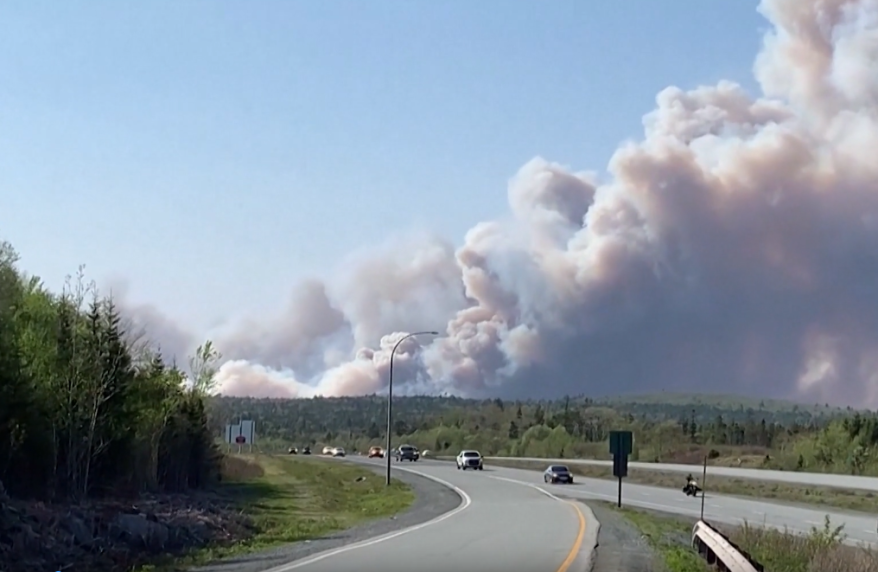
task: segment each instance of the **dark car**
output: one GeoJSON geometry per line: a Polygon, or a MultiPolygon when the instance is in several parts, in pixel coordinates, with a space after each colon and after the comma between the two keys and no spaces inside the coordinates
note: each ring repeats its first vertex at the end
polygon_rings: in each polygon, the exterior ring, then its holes
{"type": "Polygon", "coordinates": [[[311,455],[311,450],[309,446],[305,446],[302,451],[302,454],[305,455],[311,455]]]}
{"type": "Polygon", "coordinates": [[[573,484],[573,476],[568,467],[563,465],[550,465],[544,473],[544,482],[549,483],[560,483],[573,484]]]}
{"type": "Polygon", "coordinates": [[[396,452],[396,459],[398,462],[402,461],[407,460],[411,462],[417,461],[420,456],[419,451],[415,447],[408,445],[401,445],[396,452]]]}

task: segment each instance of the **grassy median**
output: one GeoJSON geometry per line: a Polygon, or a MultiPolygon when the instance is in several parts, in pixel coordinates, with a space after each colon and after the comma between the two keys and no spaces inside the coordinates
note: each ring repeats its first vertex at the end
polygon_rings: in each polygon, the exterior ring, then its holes
{"type": "Polygon", "coordinates": [[[415,497],[410,487],[395,479],[388,488],[383,478],[367,468],[337,460],[302,457],[256,455],[252,456],[228,456],[224,458],[222,494],[248,517],[253,526],[253,534],[232,544],[196,550],[183,557],[169,558],[167,562],[141,568],[141,572],[153,571],[169,572],[239,554],[254,552],[285,544],[317,538],[370,520],[393,516],[409,508],[415,497]]]}
{"type": "MultiPolygon", "coordinates": [[[[878,497],[874,492],[859,490],[811,486],[719,476],[712,476],[708,467],[707,491],[715,493],[744,496],[839,508],[855,511],[873,513],[878,511],[878,497]]],[[[625,482],[672,488],[680,488],[685,478],[684,473],[646,470],[630,468],[625,482]]],[[[574,474],[589,478],[614,480],[611,467],[569,464],[569,468],[574,474]]],[[[504,467],[543,471],[549,462],[535,462],[500,459],[490,459],[486,464],[504,467]]],[[[701,482],[701,472],[693,469],[693,473],[701,482]]]]}

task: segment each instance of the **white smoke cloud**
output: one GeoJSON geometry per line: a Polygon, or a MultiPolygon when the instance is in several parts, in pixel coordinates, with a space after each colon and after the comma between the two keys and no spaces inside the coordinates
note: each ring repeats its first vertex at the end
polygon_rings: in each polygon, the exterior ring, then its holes
{"type": "Polygon", "coordinates": [[[689,90],[669,87],[656,96],[656,109],[644,117],[644,138],[621,146],[610,159],[604,183],[593,173],[576,173],[537,157],[524,166],[509,184],[510,217],[475,225],[458,250],[435,236],[414,236],[350,258],[331,281],[310,280],[296,287],[290,305],[274,324],[246,324],[217,343],[229,358],[218,374],[226,394],[294,397],[365,394],[385,388],[391,345],[406,331],[440,329],[442,337],[409,339],[394,358],[395,391],[473,394],[540,395],[666,389],[732,389],[782,396],[807,395],[818,399],[878,402],[878,188],[878,0],[764,0],[759,8],[773,26],[753,67],[763,95],[754,98],[731,81],[689,90]]]}

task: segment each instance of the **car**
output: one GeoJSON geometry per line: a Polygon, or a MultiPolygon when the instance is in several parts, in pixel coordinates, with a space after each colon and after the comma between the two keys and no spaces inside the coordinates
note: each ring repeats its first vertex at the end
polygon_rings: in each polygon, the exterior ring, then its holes
{"type": "Polygon", "coordinates": [[[309,446],[305,446],[304,448],[303,446],[302,453],[300,454],[307,455],[311,455],[311,450],[309,446]]]}
{"type": "Polygon", "coordinates": [[[456,459],[457,467],[458,470],[465,470],[469,468],[477,470],[483,470],[483,459],[480,453],[474,450],[465,450],[460,452],[456,459]]]}
{"type": "Polygon", "coordinates": [[[346,454],[344,448],[340,447],[336,447],[332,449],[331,455],[334,457],[345,457],[346,454]]]}
{"type": "Polygon", "coordinates": [[[288,450],[288,454],[293,455],[297,454],[297,449],[294,447],[290,447],[288,450]]]}
{"type": "Polygon", "coordinates": [[[399,462],[406,460],[413,462],[417,461],[420,456],[418,450],[414,446],[408,445],[401,445],[396,452],[396,460],[399,462]]]}
{"type": "Polygon", "coordinates": [[[324,448],[323,446],[322,453],[324,455],[331,455],[333,450],[333,448],[329,446],[325,446],[324,448]]]}
{"type": "Polygon", "coordinates": [[[381,447],[374,446],[369,449],[368,454],[368,458],[384,458],[384,452],[381,447]]]}
{"type": "Polygon", "coordinates": [[[551,465],[544,471],[544,483],[559,483],[574,484],[573,476],[568,467],[564,465],[551,465]]]}

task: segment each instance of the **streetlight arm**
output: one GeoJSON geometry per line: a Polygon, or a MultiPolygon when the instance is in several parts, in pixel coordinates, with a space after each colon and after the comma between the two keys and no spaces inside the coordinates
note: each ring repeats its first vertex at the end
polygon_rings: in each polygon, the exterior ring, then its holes
{"type": "Polygon", "coordinates": [[[423,331],[410,333],[399,339],[393,347],[390,355],[388,393],[387,412],[386,443],[385,451],[386,469],[386,486],[390,486],[391,482],[391,449],[392,427],[392,399],[393,377],[393,360],[395,352],[402,342],[409,338],[420,335],[439,335],[438,331],[423,331]]]}

